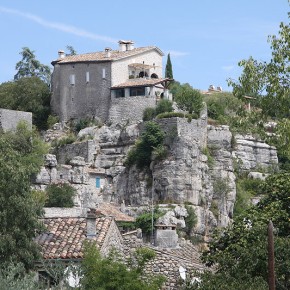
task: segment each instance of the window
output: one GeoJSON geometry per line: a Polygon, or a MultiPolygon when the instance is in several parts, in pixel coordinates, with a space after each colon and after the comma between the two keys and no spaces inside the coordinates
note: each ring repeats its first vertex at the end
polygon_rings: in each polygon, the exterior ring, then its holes
{"type": "Polygon", "coordinates": [[[145,87],[138,87],[136,88],[130,88],[130,96],[145,96],[145,87]]]}
{"type": "Polygon", "coordinates": [[[69,78],[70,84],[71,85],[75,85],[75,75],[73,74],[71,74],[69,78]]]}
{"type": "Polygon", "coordinates": [[[86,83],[89,83],[90,79],[90,76],[89,72],[86,72],[86,83]]]}
{"type": "Polygon", "coordinates": [[[106,69],[104,67],[102,70],[102,77],[103,79],[106,78],[106,69]]]}
{"type": "Polygon", "coordinates": [[[125,90],[123,89],[117,89],[119,90],[115,90],[115,94],[116,98],[125,97],[125,90]]]}
{"type": "Polygon", "coordinates": [[[101,181],[100,183],[100,177],[96,177],[96,188],[100,188],[101,187],[100,185],[101,181]]]}

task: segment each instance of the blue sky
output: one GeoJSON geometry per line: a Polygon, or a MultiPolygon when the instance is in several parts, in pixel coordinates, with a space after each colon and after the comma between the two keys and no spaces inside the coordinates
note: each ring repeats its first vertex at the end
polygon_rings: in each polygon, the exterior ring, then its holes
{"type": "Polygon", "coordinates": [[[134,40],[136,47],[156,45],[165,53],[164,62],[165,64],[167,52],[171,52],[174,78],[182,83],[189,83],[195,88],[205,90],[209,85],[222,86],[224,90],[231,90],[227,87],[226,79],[230,78],[237,79],[241,71],[237,64],[239,60],[252,56],[259,60],[268,60],[271,52],[267,39],[268,34],[278,34],[280,21],[288,22],[287,12],[290,10],[288,0],[206,0],[156,1],[116,0],[106,1],[92,0],[72,1],[0,0],[0,30],[1,34],[0,67],[0,83],[12,80],[15,73],[15,64],[22,58],[19,54],[23,47],[28,47],[35,52],[37,58],[41,63],[50,65],[51,61],[57,58],[57,51],[69,45],[73,46],[77,53],[83,53],[103,50],[106,46],[117,50],[117,41],[121,39],[134,40]]]}

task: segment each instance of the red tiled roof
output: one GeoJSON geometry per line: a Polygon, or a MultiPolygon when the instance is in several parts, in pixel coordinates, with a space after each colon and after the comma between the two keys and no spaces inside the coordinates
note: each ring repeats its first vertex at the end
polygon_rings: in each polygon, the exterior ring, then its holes
{"type": "MultiPolygon", "coordinates": [[[[83,252],[84,242],[87,238],[86,237],[87,225],[86,218],[44,218],[43,221],[47,231],[38,236],[35,240],[37,244],[41,246],[42,255],[44,259],[79,259],[83,258],[84,253],[83,252]]],[[[113,219],[109,218],[102,217],[96,219],[97,237],[93,239],[100,248],[103,243],[107,233],[113,219]]]]}
{"type": "Polygon", "coordinates": [[[153,78],[148,79],[144,78],[138,78],[134,79],[131,79],[126,82],[116,85],[111,87],[111,89],[116,89],[120,88],[133,87],[152,86],[156,86],[154,85],[160,84],[165,81],[166,81],[170,80],[166,78],[161,78],[157,79],[153,78]]]}
{"type": "Polygon", "coordinates": [[[120,209],[116,206],[112,204],[106,203],[102,203],[104,204],[100,204],[98,209],[103,215],[108,216],[113,216],[116,221],[131,222],[135,221],[135,218],[128,215],[120,211],[120,209]]]}
{"type": "Polygon", "coordinates": [[[154,46],[150,46],[146,47],[141,47],[126,51],[115,50],[111,50],[110,53],[110,57],[107,57],[107,53],[105,51],[74,55],[64,57],[64,58],[53,61],[53,63],[63,64],[64,63],[86,62],[108,61],[113,61],[132,56],[136,55],[152,50],[157,50],[157,52],[161,55],[163,55],[162,51],[158,48],[154,46]]]}

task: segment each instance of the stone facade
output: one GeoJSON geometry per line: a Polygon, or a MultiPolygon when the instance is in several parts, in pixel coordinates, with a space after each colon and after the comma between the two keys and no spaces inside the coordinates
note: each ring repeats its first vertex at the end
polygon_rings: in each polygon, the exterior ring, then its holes
{"type": "Polygon", "coordinates": [[[16,130],[17,126],[19,122],[24,121],[27,125],[30,130],[32,127],[32,113],[28,112],[19,111],[4,109],[0,109],[0,128],[5,131],[14,130],[12,131],[16,130]]]}
{"type": "Polygon", "coordinates": [[[107,120],[110,104],[111,71],[111,67],[110,62],[94,63],[83,63],[55,64],[52,76],[52,90],[51,105],[54,113],[58,115],[63,122],[72,119],[79,119],[87,117],[93,118],[96,117],[104,121],[107,120]],[[74,75],[74,84],[71,84],[70,79],[74,75]],[[90,76],[88,82],[86,79],[86,75],[88,72],[90,76]],[[103,77],[103,70],[105,70],[105,77],[103,77]]]}
{"type": "MultiPolygon", "coordinates": [[[[115,121],[116,113],[117,113],[119,120],[126,118],[127,110],[122,113],[123,103],[119,109],[117,99],[116,101],[115,93],[111,93],[112,87],[124,83],[129,80],[129,76],[140,79],[140,84],[129,85],[130,83],[125,86],[128,92],[131,87],[148,89],[155,84],[142,84],[147,78],[162,79],[162,59],[163,53],[156,47],[151,47],[135,48],[131,47],[127,50],[119,50],[100,52],[71,56],[65,56],[62,53],[59,58],[52,62],[54,69],[52,76],[52,90],[51,105],[53,112],[59,116],[61,121],[67,121],[71,119],[83,119],[87,117],[100,120],[106,123],[109,119],[109,112],[113,103],[111,120],[115,121]]],[[[146,100],[142,104],[146,104],[146,100]]],[[[134,107],[138,107],[135,103],[134,107]]]]}
{"type": "Polygon", "coordinates": [[[153,96],[149,97],[145,97],[137,96],[138,97],[118,98],[112,98],[111,106],[109,113],[109,122],[115,123],[126,124],[130,124],[142,121],[143,111],[148,107],[156,107],[156,98],[153,96]]]}

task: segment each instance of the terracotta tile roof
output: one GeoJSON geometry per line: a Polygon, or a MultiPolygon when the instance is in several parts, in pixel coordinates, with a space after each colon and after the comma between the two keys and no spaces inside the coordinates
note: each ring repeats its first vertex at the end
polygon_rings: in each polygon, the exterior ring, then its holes
{"type": "Polygon", "coordinates": [[[116,89],[120,88],[133,87],[150,86],[154,86],[158,84],[160,84],[164,81],[166,81],[170,79],[162,78],[156,79],[152,78],[152,79],[141,78],[137,78],[135,79],[131,79],[126,82],[116,85],[111,87],[111,89],[116,89]]]}
{"type": "MultiPolygon", "coordinates": [[[[43,221],[47,231],[38,236],[35,240],[42,248],[41,252],[44,259],[79,259],[83,258],[84,253],[83,252],[84,242],[86,239],[86,230],[87,225],[86,218],[44,218],[43,221]]],[[[96,241],[97,245],[101,247],[103,243],[107,233],[112,221],[112,218],[101,217],[96,219],[97,238],[92,239],[96,241]]]]}
{"type": "Polygon", "coordinates": [[[107,53],[105,51],[97,52],[67,56],[61,59],[56,60],[51,63],[54,63],[62,64],[65,63],[86,62],[111,61],[113,61],[132,56],[136,55],[152,50],[156,50],[161,54],[159,55],[163,55],[162,51],[158,48],[154,46],[150,46],[146,47],[143,47],[135,48],[131,50],[127,51],[113,50],[110,51],[110,57],[107,57],[107,53]]]}
{"type": "Polygon", "coordinates": [[[115,217],[113,218],[117,221],[131,222],[135,221],[135,218],[128,215],[120,211],[119,207],[116,206],[112,204],[106,203],[102,203],[104,204],[100,204],[98,209],[103,215],[108,216],[115,217]]]}

